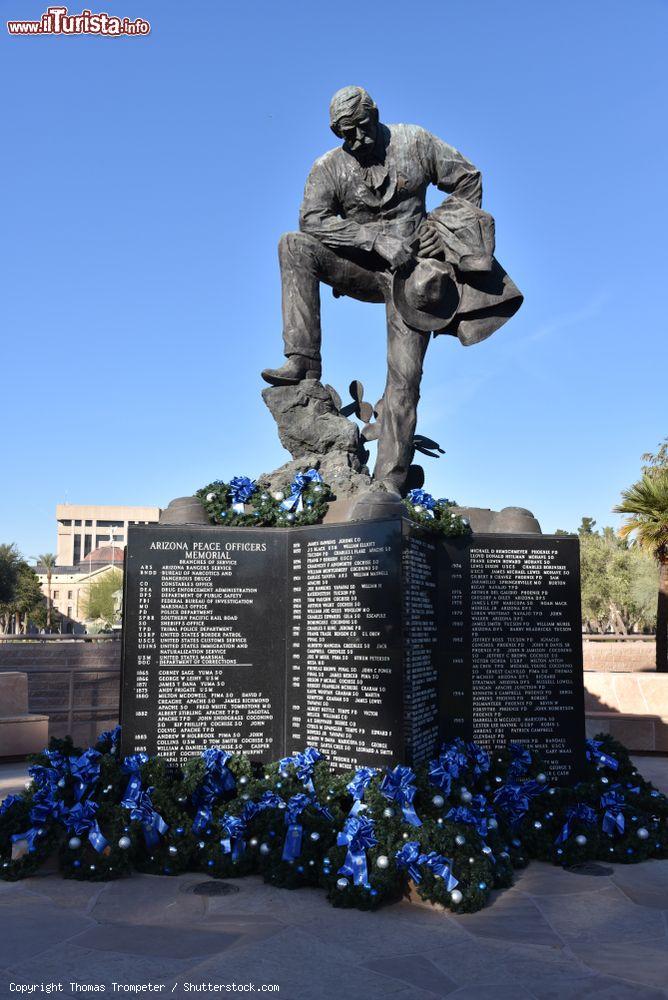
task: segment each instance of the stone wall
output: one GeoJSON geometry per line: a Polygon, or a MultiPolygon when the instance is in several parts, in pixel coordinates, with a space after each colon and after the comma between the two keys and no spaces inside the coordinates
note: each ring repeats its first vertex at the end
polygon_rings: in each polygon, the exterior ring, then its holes
{"type": "Polygon", "coordinates": [[[116,636],[94,641],[68,638],[40,641],[0,641],[0,671],[22,671],[28,675],[28,690],[29,712],[49,716],[49,736],[61,737],[70,734],[76,744],[86,746],[93,742],[100,731],[111,728],[118,722],[120,687],[120,641],[116,636]]]}
{"type": "Polygon", "coordinates": [[[621,637],[612,639],[587,636],[583,636],[583,657],[585,670],[630,672],[655,670],[655,641],[653,637],[621,637]]]}
{"type": "Polygon", "coordinates": [[[631,751],[668,753],[668,674],[655,672],[585,671],[584,675],[587,734],[608,733],[621,742],[631,751]]]}

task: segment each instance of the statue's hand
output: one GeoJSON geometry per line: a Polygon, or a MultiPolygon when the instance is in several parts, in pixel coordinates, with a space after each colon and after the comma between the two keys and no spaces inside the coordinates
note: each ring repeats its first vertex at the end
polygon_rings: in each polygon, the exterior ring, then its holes
{"type": "Polygon", "coordinates": [[[417,231],[418,241],[417,256],[421,258],[432,258],[440,256],[443,251],[442,244],[436,228],[427,216],[421,223],[417,231]]]}
{"type": "Polygon", "coordinates": [[[396,270],[402,267],[411,261],[413,257],[413,250],[409,244],[395,237],[381,233],[376,239],[374,243],[374,248],[381,257],[388,262],[392,270],[396,270]]]}

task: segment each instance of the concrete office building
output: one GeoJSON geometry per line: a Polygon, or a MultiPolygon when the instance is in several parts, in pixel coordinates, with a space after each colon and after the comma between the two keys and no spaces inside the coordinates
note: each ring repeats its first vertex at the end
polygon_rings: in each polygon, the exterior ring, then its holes
{"type": "Polygon", "coordinates": [[[156,506],[129,506],[58,504],[56,509],[57,527],[57,565],[71,567],[76,566],[87,558],[92,551],[110,545],[117,546],[121,549],[126,545],[128,525],[155,523],[159,521],[160,508],[156,506]]]}

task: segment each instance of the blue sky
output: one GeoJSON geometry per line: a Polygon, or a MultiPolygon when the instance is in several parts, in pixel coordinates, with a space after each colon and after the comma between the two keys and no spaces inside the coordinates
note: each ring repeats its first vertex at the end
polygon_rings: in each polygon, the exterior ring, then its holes
{"type": "MultiPolygon", "coordinates": [[[[440,441],[447,455],[426,462],[428,489],[474,506],[532,508],[546,531],[576,527],[584,513],[608,524],[620,490],[638,476],[640,455],[668,434],[666,319],[666,36],[668,9],[660,0],[540,3],[534,0],[402,1],[379,4],[201,0],[107,0],[94,10],[149,19],[153,31],[143,38],[8,37],[4,19],[39,16],[47,5],[26,0],[3,0],[0,63],[4,108],[2,241],[2,381],[4,442],[0,497],[0,541],[16,541],[26,555],[55,548],[56,502],[163,504],[212,480],[272,470],[286,459],[260,395],[259,369],[281,361],[280,287],[275,245],[282,232],[295,228],[304,180],[313,160],[336,142],[328,128],[328,99],[339,86],[355,82],[370,89],[386,122],[418,122],[460,149],[484,172],[484,206],[497,220],[497,255],[526,295],[522,311],[487,342],[464,350],[452,337],[434,341],[427,355],[418,430],[440,441]]],[[[343,391],[353,377],[363,380],[370,400],[381,396],[384,381],[384,321],[382,308],[333,297],[323,289],[324,379],[343,391]]]]}

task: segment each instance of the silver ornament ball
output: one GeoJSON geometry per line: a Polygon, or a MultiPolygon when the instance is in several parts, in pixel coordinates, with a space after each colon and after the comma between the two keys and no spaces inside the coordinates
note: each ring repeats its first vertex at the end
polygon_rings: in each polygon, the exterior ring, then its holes
{"type": "Polygon", "coordinates": [[[383,817],[387,819],[387,818],[391,818],[395,816],[394,810],[390,807],[386,807],[383,811],[383,817]]]}
{"type": "Polygon", "coordinates": [[[389,858],[384,855],[379,855],[376,860],[376,864],[378,868],[383,870],[388,868],[390,863],[389,858]]]}
{"type": "Polygon", "coordinates": [[[432,801],[433,805],[437,808],[443,807],[445,803],[444,797],[438,794],[433,796],[432,801]]]}
{"type": "Polygon", "coordinates": [[[124,836],[119,839],[118,843],[118,847],[122,850],[128,850],[131,846],[131,840],[129,836],[124,836]]]}
{"type": "Polygon", "coordinates": [[[648,839],[649,835],[649,831],[644,827],[639,827],[637,830],[637,835],[639,839],[644,840],[648,839]]]}
{"type": "Polygon", "coordinates": [[[310,839],[315,842],[317,842],[320,838],[320,833],[316,831],[312,831],[310,835],[310,839]]]}
{"type": "Polygon", "coordinates": [[[584,834],[580,834],[575,837],[576,844],[580,846],[584,846],[587,842],[587,838],[584,834]]]}
{"type": "Polygon", "coordinates": [[[270,848],[268,844],[264,843],[262,843],[259,849],[261,854],[267,856],[270,852],[270,848]]]}
{"type": "Polygon", "coordinates": [[[345,878],[339,878],[336,883],[338,888],[341,890],[346,889],[348,886],[348,880],[345,878]]]}
{"type": "Polygon", "coordinates": [[[453,889],[450,894],[451,901],[456,905],[462,902],[463,898],[462,893],[457,889],[453,889]]]}
{"type": "Polygon", "coordinates": [[[455,838],[455,841],[457,845],[462,846],[466,843],[466,839],[462,834],[458,834],[455,838]]]}
{"type": "Polygon", "coordinates": [[[69,839],[68,845],[71,850],[78,850],[81,846],[82,842],[79,837],[75,836],[69,839]]]}

